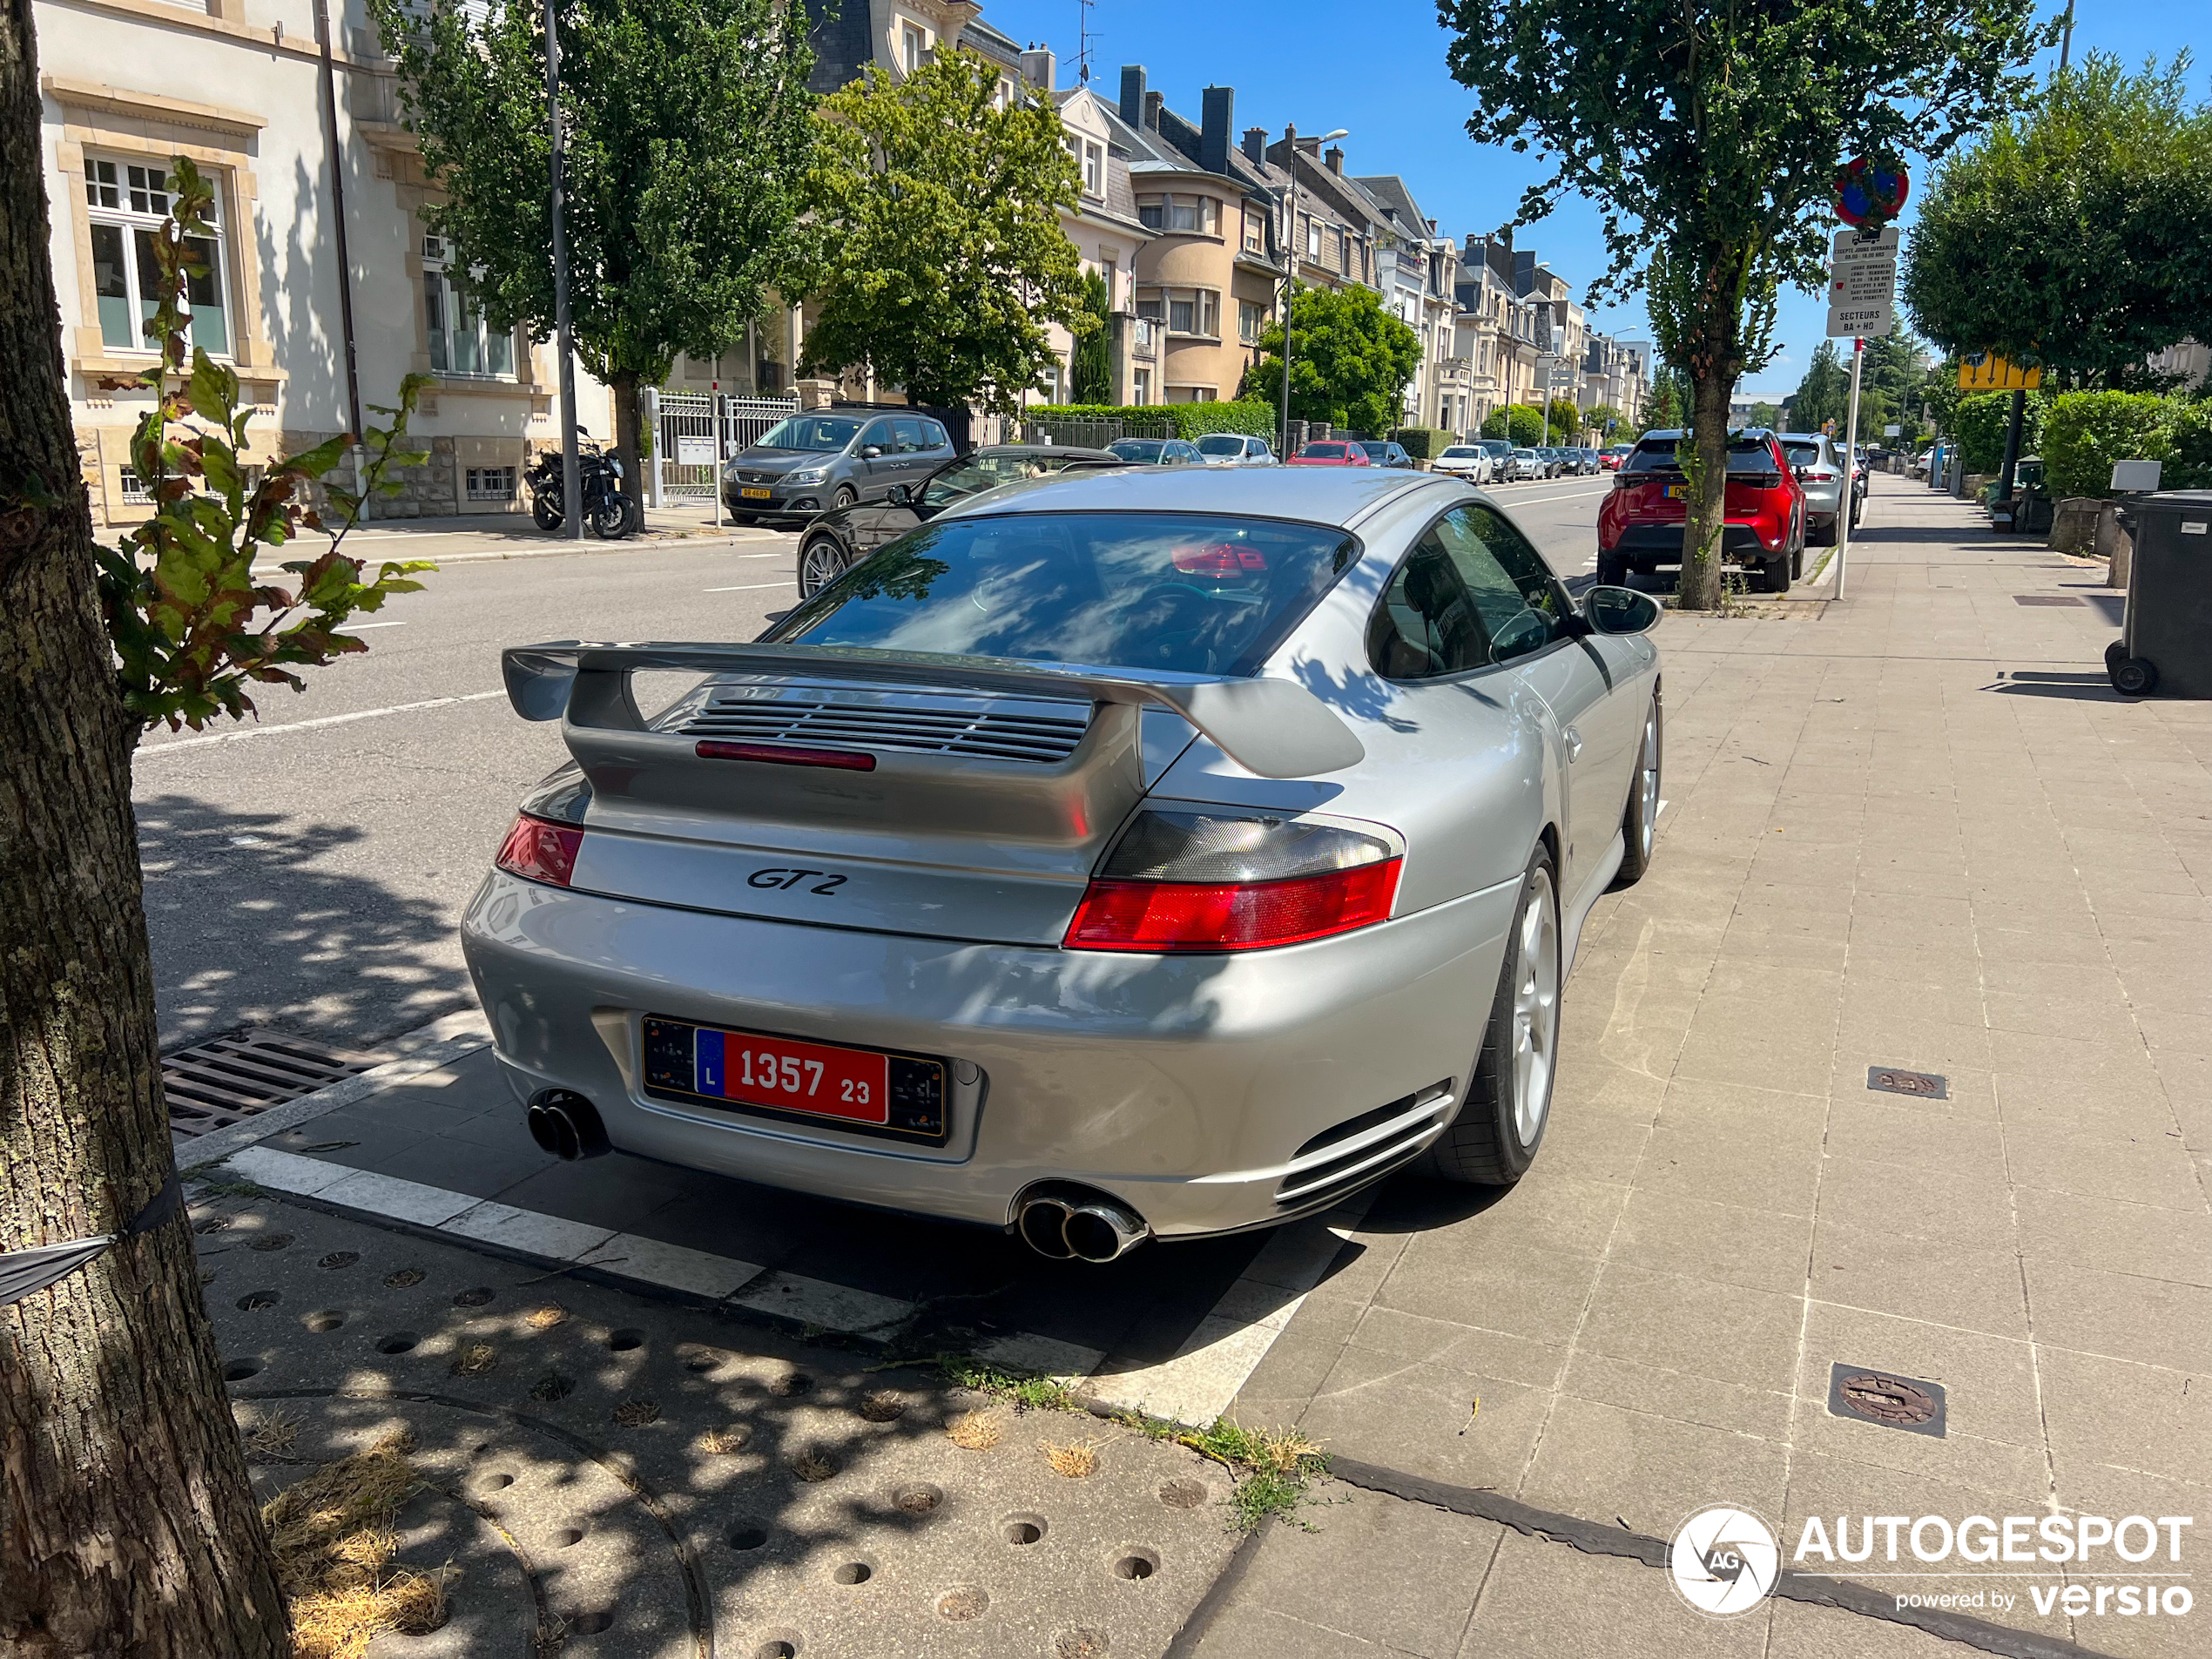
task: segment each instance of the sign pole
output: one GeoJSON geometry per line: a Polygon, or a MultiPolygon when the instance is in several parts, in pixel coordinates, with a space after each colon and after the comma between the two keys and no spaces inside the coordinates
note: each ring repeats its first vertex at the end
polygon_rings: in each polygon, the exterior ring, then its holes
{"type": "Polygon", "coordinates": [[[1844,597],[1850,536],[1856,501],[1855,449],[1865,343],[1864,337],[1855,337],[1854,341],[1847,419],[1845,454],[1844,459],[1844,485],[1838,515],[1839,527],[1837,560],[1838,569],[1836,597],[1838,601],[1844,597]]]}

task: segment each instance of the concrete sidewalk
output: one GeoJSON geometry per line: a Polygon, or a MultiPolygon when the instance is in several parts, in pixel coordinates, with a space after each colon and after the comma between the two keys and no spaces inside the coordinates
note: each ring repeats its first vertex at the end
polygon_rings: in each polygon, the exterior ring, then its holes
{"type": "MultiPolygon", "coordinates": [[[[2107,686],[2101,651],[2117,630],[2097,569],[1989,534],[1979,510],[1878,477],[1842,601],[1814,620],[1666,620],[1667,810],[1652,873],[1595,911],[1568,996],[1561,1071],[1547,1143],[1530,1177],[1504,1197],[1392,1185],[1238,1399],[1244,1420],[1295,1423],[1384,1483],[1447,1482],[1454,1515],[1369,1492],[1317,1516],[1318,1535],[1275,1529],[1198,1651],[1230,1655],[1934,1654],[1932,1636],[1784,1599],[1725,1623],[1689,1614],[1651,1567],[1548,1542],[1480,1518],[1508,1500],[1613,1534],[1664,1541],[1694,1509],[1724,1500],[1760,1512],[1792,1550],[1807,1517],[2020,1515],[2197,1516],[2212,1508],[2212,704],[2122,701],[2107,686]],[[1942,1438],[1831,1413],[1832,1367],[1934,1382],[1948,1394],[1942,1438]],[[1941,1098],[1877,1091],[1869,1070],[1939,1074],[1941,1098]]],[[[2099,1579],[1921,1562],[1814,1563],[1880,1589],[2014,1595],[1979,1619],[2116,1655],[2212,1652],[2212,1610],[2182,1617],[2039,1616],[2026,1589],[2099,1579]]]]}

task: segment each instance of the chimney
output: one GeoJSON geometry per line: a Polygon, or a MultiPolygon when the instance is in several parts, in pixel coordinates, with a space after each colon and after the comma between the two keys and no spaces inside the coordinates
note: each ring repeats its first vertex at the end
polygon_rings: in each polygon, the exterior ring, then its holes
{"type": "Polygon", "coordinates": [[[1146,88],[1146,72],[1143,65],[1124,65],[1122,70],[1118,113],[1122,120],[1130,127],[1140,127],[1143,123],[1143,109],[1146,88]]]}
{"type": "Polygon", "coordinates": [[[1428,230],[1431,236],[1436,235],[1439,228],[1439,222],[1436,219],[1431,218],[1426,220],[1428,230]]]}
{"type": "Polygon", "coordinates": [[[1318,159],[1319,156],[1319,139],[1316,138],[1303,138],[1296,139],[1295,147],[1298,153],[1310,158],[1318,159]]]}
{"type": "Polygon", "coordinates": [[[1261,126],[1246,130],[1243,137],[1242,150],[1248,158],[1257,165],[1265,164],[1268,138],[1267,130],[1261,126]]]}
{"type": "Polygon", "coordinates": [[[1331,173],[1342,177],[1343,172],[1345,152],[1341,145],[1332,145],[1325,154],[1325,161],[1331,173]]]}
{"type": "Polygon", "coordinates": [[[1143,94],[1143,125],[1145,130],[1157,132],[1159,125],[1160,112],[1163,105],[1163,93],[1147,90],[1143,94]]]}
{"type": "Polygon", "coordinates": [[[1020,64],[1022,76],[1035,88],[1048,94],[1055,91],[1056,58],[1049,46],[1034,45],[1021,54],[1020,64]]]}
{"type": "Polygon", "coordinates": [[[1233,87],[1207,86],[1202,94],[1202,133],[1199,159],[1201,167],[1211,173],[1227,174],[1233,111],[1233,87]]]}

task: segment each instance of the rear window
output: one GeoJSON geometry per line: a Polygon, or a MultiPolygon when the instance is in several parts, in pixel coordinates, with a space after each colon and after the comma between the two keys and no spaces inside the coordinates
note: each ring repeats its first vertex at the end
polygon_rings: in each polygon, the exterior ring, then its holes
{"type": "Polygon", "coordinates": [[[1243,437],[1229,435],[1211,435],[1199,439],[1197,447],[1202,455],[1238,455],[1243,453],[1245,441],[1243,437]]]}
{"type": "Polygon", "coordinates": [[[921,527],[857,564],[772,629],[769,640],[1236,676],[1254,674],[1358,554],[1358,543],[1339,529],[1197,514],[1036,514],[947,519],[921,527]]]}
{"type": "Polygon", "coordinates": [[[1339,442],[1318,442],[1306,444],[1299,452],[1302,456],[1318,459],[1345,459],[1348,445],[1339,442]]]}
{"type": "MultiPolygon", "coordinates": [[[[1775,464],[1769,441],[1763,437],[1732,440],[1730,446],[1727,471],[1735,475],[1774,472],[1775,464]]],[[[1622,473],[1677,472],[1675,441],[1670,438],[1656,442],[1640,443],[1622,463],[1622,473]]]]}
{"type": "Polygon", "coordinates": [[[1480,452],[1470,447],[1465,446],[1451,446],[1445,448],[1442,453],[1442,458],[1467,458],[1478,455],[1480,452]]]}
{"type": "Polygon", "coordinates": [[[1164,441],[1121,440],[1109,446],[1112,454],[1124,460],[1140,463],[1154,463],[1161,460],[1167,448],[1164,441]]]}
{"type": "Polygon", "coordinates": [[[1792,466],[1810,466],[1822,464],[1821,447],[1817,443],[1784,442],[1783,448],[1785,457],[1792,466]]]}

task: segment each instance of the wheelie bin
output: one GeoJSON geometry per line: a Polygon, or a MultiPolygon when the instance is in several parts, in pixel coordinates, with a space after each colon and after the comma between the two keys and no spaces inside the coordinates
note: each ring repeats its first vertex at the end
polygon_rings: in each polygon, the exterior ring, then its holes
{"type": "Polygon", "coordinates": [[[2105,660],[2114,689],[2128,696],[2159,695],[2212,700],[2212,490],[2164,491],[2130,498],[2121,510],[2121,523],[2134,540],[2121,638],[2107,648],[2105,660]]]}

